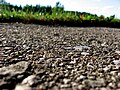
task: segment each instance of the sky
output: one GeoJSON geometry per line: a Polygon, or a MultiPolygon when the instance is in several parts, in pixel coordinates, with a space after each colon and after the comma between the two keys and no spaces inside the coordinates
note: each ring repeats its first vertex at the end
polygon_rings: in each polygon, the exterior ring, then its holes
{"type": "Polygon", "coordinates": [[[52,7],[56,5],[56,1],[57,2],[59,1],[63,6],[64,4],[64,9],[66,10],[75,11],[86,12],[94,14],[97,14],[98,16],[103,15],[106,17],[113,15],[117,16],[116,17],[116,18],[120,18],[120,0],[5,0],[5,1],[10,3],[14,5],[21,5],[23,6],[27,4],[30,5],[34,5],[39,4],[43,6],[47,6],[48,5],[52,6],[52,7]]]}

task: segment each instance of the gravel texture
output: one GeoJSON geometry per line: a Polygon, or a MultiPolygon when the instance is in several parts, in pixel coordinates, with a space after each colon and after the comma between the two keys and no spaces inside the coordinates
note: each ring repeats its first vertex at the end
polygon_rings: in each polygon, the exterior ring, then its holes
{"type": "Polygon", "coordinates": [[[89,27],[85,28],[71,27],[54,27],[29,24],[14,23],[14,24],[1,23],[0,26],[0,89],[5,89],[12,90],[10,89],[19,90],[35,90],[33,89],[40,90],[120,90],[120,29],[111,28],[89,27]]]}

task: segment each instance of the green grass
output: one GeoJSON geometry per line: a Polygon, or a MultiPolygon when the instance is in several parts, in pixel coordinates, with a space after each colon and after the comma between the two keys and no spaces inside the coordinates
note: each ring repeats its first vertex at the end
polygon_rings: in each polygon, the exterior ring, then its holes
{"type": "Polygon", "coordinates": [[[12,8],[10,10],[10,6],[9,4],[7,5],[6,3],[6,7],[4,6],[5,7],[0,9],[2,9],[0,12],[0,22],[16,22],[29,23],[33,23],[47,25],[60,25],[64,26],[62,25],[69,26],[94,26],[103,27],[101,26],[106,27],[120,27],[120,19],[116,19],[114,15],[109,17],[104,17],[103,15],[99,16],[91,14],[84,12],[85,13],[70,11],[64,11],[64,8],[60,6],[59,5],[52,8],[48,7],[42,7],[35,5],[37,6],[30,6],[28,5],[22,8],[17,6],[16,7],[12,5],[11,4],[12,8]],[[37,8],[39,9],[36,9],[37,8]]]}

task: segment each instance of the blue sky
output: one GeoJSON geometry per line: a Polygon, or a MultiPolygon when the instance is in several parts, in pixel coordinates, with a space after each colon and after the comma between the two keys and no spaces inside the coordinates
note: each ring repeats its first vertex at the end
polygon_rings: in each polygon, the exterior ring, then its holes
{"type": "Polygon", "coordinates": [[[11,3],[12,4],[17,5],[21,5],[23,6],[27,4],[32,5],[41,4],[39,5],[46,6],[48,5],[55,6],[56,2],[58,2],[58,1],[63,5],[64,5],[65,10],[70,10],[74,11],[87,12],[95,14],[99,15],[98,16],[102,14],[102,15],[107,16],[113,15],[115,14],[117,18],[120,18],[120,0],[4,0],[11,3]]]}

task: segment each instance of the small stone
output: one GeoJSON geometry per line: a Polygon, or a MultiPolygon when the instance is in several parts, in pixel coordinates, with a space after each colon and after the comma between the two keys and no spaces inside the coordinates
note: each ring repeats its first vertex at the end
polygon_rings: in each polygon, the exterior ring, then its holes
{"type": "Polygon", "coordinates": [[[111,88],[115,88],[115,84],[114,83],[110,83],[107,85],[111,88]]]}
{"type": "Polygon", "coordinates": [[[32,90],[32,88],[28,86],[24,85],[17,85],[14,90],[32,90]]]}
{"type": "Polygon", "coordinates": [[[115,75],[113,76],[117,75],[118,72],[116,71],[111,71],[110,74],[115,75]]]}
{"type": "Polygon", "coordinates": [[[52,77],[56,75],[53,73],[48,74],[52,77]]]}
{"type": "Polygon", "coordinates": [[[90,47],[86,46],[75,46],[74,49],[79,51],[83,51],[85,49],[90,49],[90,47]]]}
{"type": "Polygon", "coordinates": [[[49,87],[53,87],[55,85],[55,81],[51,81],[50,83],[49,81],[49,87]]]}
{"type": "Polygon", "coordinates": [[[95,80],[97,78],[94,76],[89,76],[88,78],[91,80],[95,80]]]}
{"type": "Polygon", "coordinates": [[[92,66],[89,62],[87,65],[88,68],[93,68],[94,70],[93,64],[92,66]]]}
{"type": "Polygon", "coordinates": [[[95,87],[100,87],[105,86],[105,82],[102,78],[101,80],[85,80],[82,82],[83,84],[94,88],[95,87]]]}
{"type": "Polygon", "coordinates": [[[66,55],[73,55],[75,53],[71,52],[66,55]]]}
{"type": "MultiPolygon", "coordinates": [[[[60,90],[58,86],[54,86],[51,90],[60,90]]],[[[41,89],[39,90],[44,90],[42,89],[41,89]]]]}
{"type": "Polygon", "coordinates": [[[66,84],[70,83],[71,80],[69,79],[65,79],[67,78],[63,79],[64,84],[66,84]]]}
{"type": "Polygon", "coordinates": [[[102,47],[107,46],[108,46],[106,43],[106,42],[102,43],[101,46],[104,46],[102,47]]]}
{"type": "Polygon", "coordinates": [[[120,51],[115,51],[115,54],[116,52],[119,56],[120,55],[120,51]]]}
{"type": "Polygon", "coordinates": [[[118,44],[120,43],[118,42],[113,42],[113,44],[117,45],[118,44]]]}
{"type": "Polygon", "coordinates": [[[87,90],[86,86],[84,85],[78,85],[78,90],[87,90]]]}
{"type": "Polygon", "coordinates": [[[120,60],[115,60],[112,62],[116,65],[120,64],[120,60]]]}
{"type": "Polygon", "coordinates": [[[75,64],[76,63],[75,59],[74,61],[71,61],[70,64],[75,64]]]}
{"type": "Polygon", "coordinates": [[[66,47],[63,49],[68,50],[73,50],[73,47],[66,47]]]}
{"type": "Polygon", "coordinates": [[[76,81],[78,82],[82,80],[86,79],[86,76],[80,75],[81,76],[77,77],[76,81]]]}
{"type": "Polygon", "coordinates": [[[77,50],[82,51],[83,50],[82,46],[75,46],[74,49],[77,50]]]}
{"type": "Polygon", "coordinates": [[[3,41],[4,44],[8,43],[6,42],[8,41],[3,41]]]}
{"type": "Polygon", "coordinates": [[[65,63],[60,63],[59,66],[63,66],[64,64],[65,63]]]}
{"type": "Polygon", "coordinates": [[[74,68],[68,65],[67,68],[69,69],[71,69],[74,68]]]}
{"type": "Polygon", "coordinates": [[[17,78],[18,79],[20,80],[23,79],[24,75],[18,75],[17,78]]]}
{"type": "Polygon", "coordinates": [[[6,38],[1,38],[2,41],[6,40],[6,38]]]}
{"type": "Polygon", "coordinates": [[[43,85],[39,85],[36,90],[46,90],[46,87],[43,85]]]}
{"type": "Polygon", "coordinates": [[[111,79],[112,81],[116,82],[116,78],[112,76],[111,79]]]}
{"type": "Polygon", "coordinates": [[[78,86],[78,83],[74,82],[71,82],[72,86],[75,87],[73,86],[78,86]]]}
{"type": "Polygon", "coordinates": [[[106,66],[106,67],[102,69],[106,72],[110,70],[110,68],[106,66]]]}
{"type": "Polygon", "coordinates": [[[26,48],[28,46],[24,45],[23,44],[23,48],[26,48]]]}
{"type": "Polygon", "coordinates": [[[69,88],[70,86],[70,84],[64,84],[59,87],[63,88],[69,88]]]}
{"type": "Polygon", "coordinates": [[[4,47],[5,50],[9,50],[13,48],[11,47],[4,47]]]}
{"type": "Polygon", "coordinates": [[[120,89],[120,81],[117,85],[120,89]]]}
{"type": "Polygon", "coordinates": [[[78,84],[74,82],[70,83],[72,84],[72,90],[78,90],[78,84]]]}
{"type": "Polygon", "coordinates": [[[80,52],[82,53],[80,54],[85,56],[90,55],[89,53],[85,52],[80,52]]]}
{"type": "Polygon", "coordinates": [[[38,76],[34,75],[31,75],[29,76],[22,81],[22,84],[24,84],[28,86],[32,86],[38,83],[40,78],[38,76]]]}
{"type": "Polygon", "coordinates": [[[120,77],[120,72],[118,72],[118,77],[120,77]]]}
{"type": "Polygon", "coordinates": [[[109,89],[102,87],[104,88],[100,88],[100,90],[107,90],[109,89]]]}

